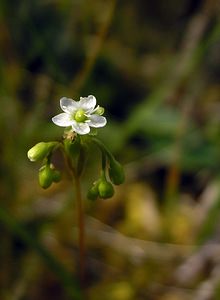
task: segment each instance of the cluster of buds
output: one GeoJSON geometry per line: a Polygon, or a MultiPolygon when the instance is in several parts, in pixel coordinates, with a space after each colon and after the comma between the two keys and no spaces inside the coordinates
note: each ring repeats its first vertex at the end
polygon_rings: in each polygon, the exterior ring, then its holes
{"type": "Polygon", "coordinates": [[[27,154],[30,161],[34,162],[39,161],[43,161],[43,164],[39,170],[39,176],[38,174],[39,182],[40,186],[45,189],[46,189],[51,186],[52,182],[59,182],[61,179],[61,175],[60,171],[56,170],[54,166],[51,162],[51,158],[53,151],[59,147],[59,143],[57,142],[40,142],[30,149],[27,154]]]}
{"type": "Polygon", "coordinates": [[[53,164],[51,163],[47,163],[41,167],[39,171],[39,183],[42,188],[46,189],[51,186],[51,185],[53,182],[56,183],[60,181],[61,179],[61,175],[60,171],[56,170],[53,164]]]}
{"type": "Polygon", "coordinates": [[[87,194],[87,198],[91,200],[95,200],[99,198],[105,199],[110,198],[114,195],[114,186],[112,185],[119,185],[123,183],[125,179],[125,176],[124,171],[122,166],[104,146],[100,141],[96,140],[95,141],[98,145],[99,146],[102,153],[102,169],[100,178],[94,182],[92,186],[89,190],[87,194]],[[108,177],[110,179],[107,179],[107,175],[108,177]]]}

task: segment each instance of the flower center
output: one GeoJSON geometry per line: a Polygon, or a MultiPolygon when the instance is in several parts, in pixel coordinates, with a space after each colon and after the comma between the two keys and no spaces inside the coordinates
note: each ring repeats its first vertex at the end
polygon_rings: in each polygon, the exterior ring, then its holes
{"type": "Polygon", "coordinates": [[[85,113],[83,109],[79,109],[79,111],[78,109],[74,115],[74,119],[75,121],[80,123],[81,122],[85,122],[87,120],[87,116],[86,118],[85,113]]]}

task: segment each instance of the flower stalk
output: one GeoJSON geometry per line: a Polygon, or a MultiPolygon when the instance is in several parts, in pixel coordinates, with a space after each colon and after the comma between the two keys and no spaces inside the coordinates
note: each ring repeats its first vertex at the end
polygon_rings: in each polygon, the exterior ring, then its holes
{"type": "Polygon", "coordinates": [[[85,230],[84,213],[82,197],[81,186],[81,176],[85,162],[84,150],[82,146],[80,148],[77,161],[76,162],[76,166],[74,166],[73,160],[71,154],[71,149],[72,143],[68,143],[68,140],[67,143],[66,150],[68,147],[70,151],[66,151],[65,153],[67,165],[71,172],[75,189],[75,197],[77,214],[78,234],[79,257],[79,274],[81,286],[83,287],[84,283],[85,275],[85,230]]]}
{"type": "Polygon", "coordinates": [[[78,228],[79,232],[78,236],[79,250],[79,273],[81,286],[83,287],[85,278],[85,231],[84,212],[82,198],[81,187],[80,178],[78,175],[74,176],[75,189],[76,203],[77,208],[78,228]]]}

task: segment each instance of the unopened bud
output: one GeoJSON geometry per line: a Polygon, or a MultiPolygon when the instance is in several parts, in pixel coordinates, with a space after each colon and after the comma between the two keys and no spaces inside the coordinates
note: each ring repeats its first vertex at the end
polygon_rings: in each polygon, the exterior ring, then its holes
{"type": "Polygon", "coordinates": [[[55,170],[52,170],[52,174],[53,182],[57,183],[60,182],[61,178],[61,172],[57,170],[53,169],[55,170]]]}
{"type": "Polygon", "coordinates": [[[95,182],[91,188],[89,190],[87,194],[87,198],[90,200],[94,201],[99,197],[98,182],[95,182]]]}
{"type": "Polygon", "coordinates": [[[105,180],[103,180],[99,183],[98,188],[99,196],[104,199],[111,198],[114,194],[114,190],[113,185],[109,182],[105,180]]]}
{"type": "Polygon", "coordinates": [[[115,185],[119,185],[121,184],[125,181],[125,177],[124,170],[121,164],[114,159],[113,161],[113,159],[110,161],[109,176],[113,184],[114,183],[115,185]]]}
{"type": "Polygon", "coordinates": [[[100,106],[99,105],[95,111],[95,114],[101,115],[100,116],[104,114],[105,110],[103,107],[100,106]]]}
{"type": "Polygon", "coordinates": [[[39,142],[28,151],[27,155],[30,160],[31,161],[36,162],[34,161],[42,160],[50,154],[50,153],[53,149],[58,143],[56,142],[39,142]]]}
{"type": "Polygon", "coordinates": [[[47,189],[52,184],[53,180],[53,173],[49,165],[47,164],[48,165],[44,165],[39,171],[39,183],[42,188],[47,189]]]}

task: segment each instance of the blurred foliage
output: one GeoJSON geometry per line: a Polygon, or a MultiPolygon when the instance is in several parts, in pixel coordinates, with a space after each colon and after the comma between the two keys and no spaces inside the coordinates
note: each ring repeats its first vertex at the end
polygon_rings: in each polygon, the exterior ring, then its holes
{"type": "MultiPolygon", "coordinates": [[[[141,299],[156,300],[219,299],[219,228],[220,207],[219,203],[220,133],[220,4],[218,0],[151,1],[55,0],[8,1],[2,0],[0,4],[0,101],[1,105],[0,116],[0,217],[1,235],[0,258],[0,299],[93,299],[120,300],[141,299]],[[92,203],[85,200],[87,239],[87,283],[82,297],[77,278],[78,258],[77,233],[72,185],[64,169],[64,164],[58,155],[54,163],[63,173],[63,181],[46,191],[39,188],[36,176],[36,167],[29,162],[26,155],[27,151],[35,142],[61,139],[62,129],[53,125],[50,118],[58,112],[58,101],[63,96],[74,98],[94,94],[100,104],[106,108],[108,126],[100,131],[100,137],[125,165],[127,180],[124,186],[118,188],[115,197],[111,200],[92,203]]],[[[94,174],[100,163],[93,159],[84,176],[84,190],[94,181],[94,174]]],[[[96,158],[96,149],[91,149],[91,158],[96,158]]]]}

